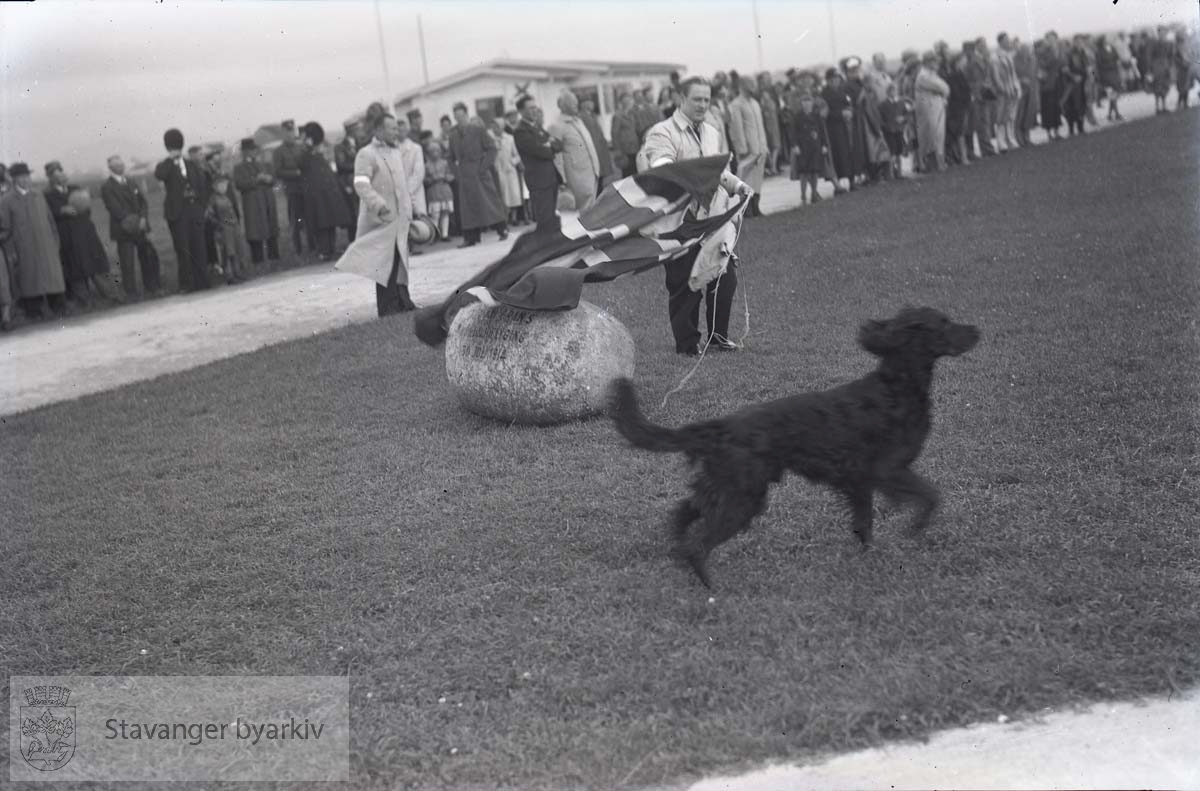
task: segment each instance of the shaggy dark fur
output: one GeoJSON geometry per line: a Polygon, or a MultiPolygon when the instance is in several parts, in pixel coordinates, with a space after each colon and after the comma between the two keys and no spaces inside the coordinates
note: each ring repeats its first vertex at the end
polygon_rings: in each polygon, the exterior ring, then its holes
{"type": "Polygon", "coordinates": [[[815,482],[827,484],[843,495],[852,514],[853,528],[865,548],[872,538],[872,497],[876,489],[892,500],[914,503],[917,508],[910,531],[923,530],[939,502],[936,487],[909,469],[920,453],[931,426],[931,389],[934,364],[939,357],[960,355],[974,347],[981,335],[975,326],[954,323],[933,308],[907,308],[888,321],[870,321],[860,328],[858,343],[881,361],[876,369],[864,377],[828,391],[802,394],[748,407],[728,416],[671,429],[650,423],[641,415],[631,381],[622,378],[612,383],[613,413],[618,431],[635,446],[652,451],[685,453],[696,470],[691,496],[679,502],[672,521],[676,555],[687,562],[706,586],[711,586],[706,566],[707,555],[716,547],[749,527],[752,520],[766,508],[768,487],[789,470],[815,482]],[[698,529],[688,530],[697,519],[702,520],[698,529]]]}

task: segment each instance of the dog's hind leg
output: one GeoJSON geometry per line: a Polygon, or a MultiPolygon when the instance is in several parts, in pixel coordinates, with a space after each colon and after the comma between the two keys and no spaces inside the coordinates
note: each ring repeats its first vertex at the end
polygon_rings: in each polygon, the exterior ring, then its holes
{"type": "Polygon", "coordinates": [[[913,534],[923,531],[927,526],[940,501],[939,492],[933,484],[907,468],[902,468],[890,473],[878,482],[881,490],[897,500],[917,503],[917,511],[908,529],[913,534]]]}
{"type": "Polygon", "coordinates": [[[671,534],[674,541],[679,542],[685,538],[689,527],[701,514],[691,498],[686,498],[679,501],[672,515],[671,534]]]}

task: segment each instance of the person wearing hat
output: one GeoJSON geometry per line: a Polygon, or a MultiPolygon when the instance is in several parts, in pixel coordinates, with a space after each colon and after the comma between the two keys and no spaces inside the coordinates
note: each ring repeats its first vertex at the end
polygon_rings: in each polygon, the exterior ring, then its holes
{"type": "Polygon", "coordinates": [[[836,193],[844,191],[840,183],[842,179],[847,179],[851,190],[855,189],[854,179],[855,175],[852,144],[850,135],[853,116],[851,97],[846,89],[841,72],[831,67],[825,73],[826,86],[820,92],[828,111],[825,120],[830,152],[834,173],[836,193]]]}
{"type": "Polygon", "coordinates": [[[60,252],[68,299],[84,306],[91,304],[95,294],[116,302],[115,297],[100,280],[100,276],[107,274],[110,266],[104,245],[91,218],[90,196],[86,190],[70,182],[60,161],[53,161],[44,166],[49,183],[45,193],[46,201],[56,221],[60,243],[60,252]]]}
{"type": "Polygon", "coordinates": [[[264,257],[273,265],[280,257],[278,239],[280,228],[277,203],[274,188],[275,178],[260,160],[260,150],[253,138],[244,138],[240,144],[242,161],[233,167],[233,183],[240,195],[245,237],[250,251],[252,265],[262,264],[264,257]]]}
{"type": "Polygon", "coordinates": [[[359,199],[353,185],[355,159],[358,152],[366,142],[362,122],[356,119],[345,122],[343,139],[334,148],[334,160],[339,188],[347,204],[352,221],[347,227],[348,241],[354,241],[356,233],[356,224],[354,220],[358,215],[359,199]]]}
{"type": "Polygon", "coordinates": [[[314,235],[306,224],[307,212],[305,204],[306,191],[300,165],[303,152],[303,147],[299,141],[294,119],[286,119],[280,125],[285,137],[273,154],[273,171],[277,179],[282,182],[287,202],[288,223],[291,230],[293,252],[297,255],[302,255],[304,248],[303,241],[307,239],[309,251],[314,247],[314,235]]]}
{"type": "Polygon", "coordinates": [[[110,174],[101,187],[101,196],[110,218],[110,237],[117,247],[122,283],[126,296],[138,300],[144,296],[157,296],[161,288],[159,256],[149,237],[148,203],[140,187],[125,176],[125,163],[119,155],[113,155],[106,160],[110,174]],[[140,266],[141,284],[138,277],[139,268],[135,266],[135,260],[140,266]]]}
{"type": "Polygon", "coordinates": [[[460,213],[464,242],[459,247],[468,247],[479,243],[484,228],[496,230],[501,241],[508,237],[506,208],[501,197],[493,166],[499,148],[479,119],[470,117],[466,105],[460,102],[453,107],[456,123],[450,134],[449,161],[454,169],[458,191],[456,206],[460,213]]]}
{"type": "Polygon", "coordinates": [[[938,171],[945,170],[946,103],[950,93],[950,87],[938,74],[939,59],[934,51],[927,51],[922,58],[922,66],[917,78],[915,87],[916,95],[915,111],[917,127],[918,149],[918,158],[924,171],[928,162],[932,158],[938,171]]]}
{"type": "MultiPolygon", "coordinates": [[[[31,173],[27,163],[17,161],[8,171],[14,183],[13,189],[0,198],[0,239],[6,247],[8,263],[13,272],[9,301],[18,296],[24,313],[32,319],[41,319],[43,302],[60,315],[65,311],[65,283],[60,256],[57,226],[42,193],[32,188],[31,173]]],[[[7,318],[11,321],[11,311],[7,318]]]]}
{"type": "Polygon", "coordinates": [[[170,129],[164,135],[164,144],[169,156],[156,165],[155,177],[165,185],[164,214],[172,237],[177,263],[179,290],[184,293],[210,288],[208,259],[205,240],[205,209],[207,204],[209,184],[202,167],[183,156],[184,138],[179,129],[170,129]]]}
{"type": "Polygon", "coordinates": [[[314,239],[319,262],[334,261],[334,251],[337,229],[348,226],[352,221],[345,199],[340,190],[333,168],[321,149],[325,139],[324,131],[319,123],[312,121],[303,126],[304,147],[299,161],[304,187],[304,202],[307,213],[305,221],[314,239]]]}

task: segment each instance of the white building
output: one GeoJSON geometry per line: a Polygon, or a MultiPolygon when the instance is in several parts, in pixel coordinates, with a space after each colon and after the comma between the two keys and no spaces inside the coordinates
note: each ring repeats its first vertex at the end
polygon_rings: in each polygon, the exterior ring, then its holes
{"type": "Polygon", "coordinates": [[[397,96],[394,105],[396,112],[401,115],[414,108],[421,110],[425,129],[438,133],[440,118],[444,115],[453,119],[452,107],[458,102],[465,104],[472,116],[497,117],[515,108],[517,99],[524,94],[532,96],[543,108],[547,126],[560,115],[555,101],[563,87],[572,90],[580,99],[591,98],[607,135],[619,95],[623,92],[651,87],[653,99],[657,100],[660,89],[669,83],[672,70],[683,76],[686,67],[680,64],[652,62],[546,61],[501,58],[491,60],[423,86],[406,91],[397,96]]]}

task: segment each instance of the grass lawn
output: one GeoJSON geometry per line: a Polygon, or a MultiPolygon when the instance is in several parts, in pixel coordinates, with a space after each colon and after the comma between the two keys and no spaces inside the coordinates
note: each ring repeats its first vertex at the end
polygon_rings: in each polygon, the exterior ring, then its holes
{"type": "Polygon", "coordinates": [[[691,364],[673,354],[659,274],[593,287],[587,296],[625,321],[639,346],[637,382],[652,419],[674,425],[763,399],[848,381],[872,364],[853,342],[858,324],[909,303],[931,304],[982,327],[984,339],[970,355],[943,361],[937,375],[935,427],[918,468],[942,487],[945,505],[924,540],[903,538],[901,514],[880,521],[874,549],[860,554],[834,495],[789,478],[753,531],[713,553],[716,600],[666,558],[665,517],[687,481],[681,459],[626,449],[605,419],[553,428],[513,428],[463,414],[449,399],[441,354],[418,345],[405,317],[353,327],[3,420],[0,431],[1,656],[6,674],[350,674],[354,779],[364,788],[610,788],[683,783],[700,773],[926,735],[936,729],[1071,704],[1167,692],[1200,682],[1198,360],[1200,113],[1155,118],[929,178],[868,189],[807,210],[750,221],[742,239],[752,331],[743,354],[713,356],[663,410],[657,404],[691,364]]]}

